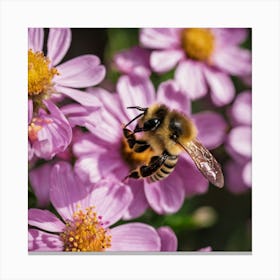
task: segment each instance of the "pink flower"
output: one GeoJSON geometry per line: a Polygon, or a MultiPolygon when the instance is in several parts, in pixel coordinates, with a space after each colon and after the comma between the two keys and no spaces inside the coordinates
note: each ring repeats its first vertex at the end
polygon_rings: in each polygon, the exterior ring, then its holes
{"type": "Polygon", "coordinates": [[[252,151],[251,147],[252,143],[251,144],[252,131],[251,127],[252,119],[252,98],[251,91],[244,91],[238,95],[233,104],[229,112],[229,113],[233,127],[229,133],[227,139],[226,144],[226,148],[227,152],[231,155],[232,159],[227,163],[225,167],[226,173],[226,184],[232,192],[238,193],[243,192],[251,188],[252,183],[251,174],[252,162],[251,164],[252,151]]]}
{"type": "Polygon", "coordinates": [[[177,65],[175,72],[175,78],[191,99],[197,99],[206,95],[209,89],[213,103],[217,106],[222,106],[228,104],[233,100],[235,93],[234,86],[229,75],[243,76],[247,76],[251,75],[251,52],[238,46],[246,39],[247,33],[245,29],[229,28],[213,28],[209,29],[203,28],[143,28],[140,32],[140,41],[143,46],[153,50],[151,54],[150,61],[151,68],[155,71],[161,73],[169,71],[177,65]]]}
{"type": "Polygon", "coordinates": [[[62,113],[52,102],[48,100],[44,100],[43,103],[47,109],[40,108],[36,114],[33,114],[33,104],[30,99],[28,105],[29,109],[28,138],[29,138],[28,148],[29,150],[29,160],[31,160],[34,156],[48,160],[54,157],[58,153],[63,151],[67,148],[71,141],[72,137],[72,130],[70,125],[65,117],[62,113]]]}
{"type": "Polygon", "coordinates": [[[163,226],[159,228],[158,227],[157,231],[161,239],[161,250],[159,251],[177,251],[178,242],[176,236],[171,228],[167,226],[163,226]]]}
{"type": "Polygon", "coordinates": [[[28,33],[28,102],[29,116],[28,131],[29,139],[28,148],[30,161],[34,156],[48,160],[46,159],[51,159],[58,153],[65,151],[71,140],[72,134],[70,125],[62,113],[54,104],[66,97],[74,100],[83,105],[90,106],[97,109],[101,104],[99,104],[97,98],[89,93],[76,89],[95,85],[102,81],[105,75],[105,70],[104,66],[100,64],[99,58],[94,55],[84,55],[80,56],[58,65],[66,54],[70,46],[71,40],[71,29],[50,28],[47,43],[47,55],[45,56],[43,52],[44,30],[41,28],[29,28],[28,33]]]}
{"type": "Polygon", "coordinates": [[[45,57],[43,53],[44,30],[41,28],[29,28],[28,33],[28,46],[29,50],[28,57],[28,96],[39,104],[41,99],[61,97],[61,94],[74,100],[83,105],[96,107],[99,104],[94,96],[85,92],[74,88],[83,88],[96,85],[104,79],[105,75],[105,67],[100,64],[100,59],[94,55],[82,55],[61,64],[59,64],[69,49],[71,41],[71,30],[68,28],[50,28],[47,44],[47,54],[45,57]]]}
{"type": "MultiPolygon", "coordinates": [[[[161,84],[158,89],[157,94],[150,80],[144,77],[136,76],[122,76],[117,83],[117,88],[118,94],[114,94],[102,92],[95,92],[96,97],[103,103],[103,108],[96,112],[98,122],[90,129],[90,133],[83,134],[77,142],[73,144],[73,152],[78,158],[75,164],[75,169],[80,178],[85,181],[94,183],[101,179],[110,177],[120,181],[127,176],[132,168],[127,157],[128,155],[124,145],[124,141],[122,131],[122,124],[126,124],[137,115],[136,111],[127,109],[128,106],[134,106],[147,107],[156,102],[166,104],[171,109],[176,109],[190,115],[190,104],[189,100],[174,81],[168,81],[161,84]]],[[[164,180],[150,184],[144,180],[139,180],[129,179],[127,184],[129,185],[133,193],[133,201],[130,206],[124,214],[124,219],[131,219],[139,216],[150,206],[158,213],[162,214],[167,213],[174,213],[180,208],[183,203],[185,196],[207,192],[208,183],[200,173],[189,158],[187,154],[182,154],[176,166],[175,170],[164,180]]],[[[213,112],[203,112],[192,116],[192,117],[199,131],[198,138],[200,138],[206,147],[211,148],[218,147],[224,140],[226,126],[225,122],[221,116],[213,112]]],[[[70,113],[67,117],[72,118],[70,113]]],[[[129,127],[132,129],[134,124],[129,127]]]]}
{"type": "Polygon", "coordinates": [[[158,232],[151,226],[141,223],[129,223],[111,227],[115,223],[120,219],[132,200],[132,194],[129,187],[125,185],[106,180],[100,182],[95,187],[83,185],[74,173],[70,165],[64,161],[55,165],[52,171],[51,178],[50,198],[53,206],[60,216],[59,217],[47,210],[35,209],[29,209],[28,216],[28,221],[31,228],[29,230],[28,245],[29,251],[70,251],[74,252],[87,251],[144,251],[177,250],[177,240],[175,235],[172,230],[166,227],[159,228],[158,232]]]}

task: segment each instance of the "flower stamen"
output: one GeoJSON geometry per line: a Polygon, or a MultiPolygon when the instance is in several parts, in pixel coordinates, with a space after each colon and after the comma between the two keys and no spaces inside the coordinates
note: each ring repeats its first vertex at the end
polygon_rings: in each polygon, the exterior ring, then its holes
{"type": "Polygon", "coordinates": [[[32,120],[28,126],[28,136],[31,142],[33,142],[37,140],[38,138],[38,132],[42,129],[44,125],[49,124],[53,122],[51,119],[44,118],[44,119],[37,117],[33,117],[32,120]]]}
{"type": "Polygon", "coordinates": [[[64,243],[64,251],[80,252],[84,252],[103,251],[107,248],[111,247],[111,236],[108,229],[103,227],[104,224],[99,216],[93,210],[94,207],[88,207],[83,211],[78,209],[72,216],[72,220],[67,222],[65,228],[64,232],[60,234],[60,238],[64,243]]]}
{"type": "Polygon", "coordinates": [[[55,75],[60,75],[57,69],[49,66],[50,62],[48,58],[44,56],[43,52],[37,51],[39,52],[34,52],[30,49],[28,52],[28,95],[31,97],[41,95],[49,95],[52,91],[53,84],[52,80],[55,75]]]}
{"type": "Polygon", "coordinates": [[[213,35],[209,29],[201,28],[187,28],[182,31],[181,40],[182,38],[182,46],[186,53],[189,58],[201,61],[205,61],[209,62],[209,60],[214,49],[214,37],[213,35]]]}

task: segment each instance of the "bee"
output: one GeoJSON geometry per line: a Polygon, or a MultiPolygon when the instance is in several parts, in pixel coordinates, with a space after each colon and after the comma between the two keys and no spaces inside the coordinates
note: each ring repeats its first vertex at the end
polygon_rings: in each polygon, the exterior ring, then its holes
{"type": "Polygon", "coordinates": [[[141,153],[150,151],[149,156],[146,163],[132,170],[124,180],[128,178],[134,178],[136,179],[147,178],[149,183],[161,180],[167,177],[174,169],[178,160],[178,156],[184,151],[188,153],[198,169],[204,176],[209,181],[214,185],[220,188],[224,186],[224,179],[221,167],[213,156],[203,145],[197,138],[197,130],[191,119],[180,112],[175,110],[171,110],[166,106],[162,104],[155,104],[147,108],[142,108],[138,106],[126,107],[129,109],[136,109],[142,112],[123,127],[123,134],[130,149],[136,153],[141,153]],[[137,124],[132,132],[126,127],[130,124],[138,118],[137,124]],[[135,134],[142,135],[136,138],[135,134]]]}

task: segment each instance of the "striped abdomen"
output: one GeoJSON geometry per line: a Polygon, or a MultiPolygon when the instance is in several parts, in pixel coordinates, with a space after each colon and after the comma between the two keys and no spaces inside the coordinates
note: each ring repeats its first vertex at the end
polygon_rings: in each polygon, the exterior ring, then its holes
{"type": "Polygon", "coordinates": [[[151,182],[153,182],[161,180],[165,178],[172,172],[175,167],[178,160],[178,156],[172,156],[170,155],[156,172],[151,175],[148,179],[151,182]]]}

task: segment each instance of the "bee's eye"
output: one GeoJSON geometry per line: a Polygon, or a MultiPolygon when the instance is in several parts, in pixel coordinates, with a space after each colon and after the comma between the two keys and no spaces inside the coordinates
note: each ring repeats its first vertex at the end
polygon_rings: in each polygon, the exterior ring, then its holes
{"type": "Polygon", "coordinates": [[[159,123],[159,119],[154,118],[156,119],[151,119],[150,122],[152,125],[153,126],[157,126],[159,123]]]}
{"type": "Polygon", "coordinates": [[[180,135],[182,134],[182,126],[181,122],[177,120],[174,118],[173,120],[172,118],[169,124],[169,128],[172,132],[172,137],[176,137],[176,138],[180,135]]]}
{"type": "Polygon", "coordinates": [[[152,130],[156,129],[159,125],[160,124],[160,120],[158,118],[155,118],[151,119],[145,122],[144,125],[143,124],[145,130],[152,130]]]}
{"type": "Polygon", "coordinates": [[[173,133],[172,135],[171,133],[170,139],[172,140],[176,140],[178,137],[179,136],[175,133],[173,133]]]}

